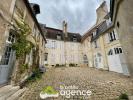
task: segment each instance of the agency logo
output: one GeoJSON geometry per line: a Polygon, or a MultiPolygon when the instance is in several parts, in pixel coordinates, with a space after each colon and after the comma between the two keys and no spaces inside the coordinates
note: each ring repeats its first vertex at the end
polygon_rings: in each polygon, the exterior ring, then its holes
{"type": "Polygon", "coordinates": [[[79,89],[79,87],[74,85],[70,86],[67,86],[63,84],[62,86],[61,84],[58,90],[58,93],[52,86],[48,86],[42,89],[42,91],[40,93],[40,97],[41,99],[52,98],[59,98],[57,97],[62,96],[68,99],[69,99],[74,96],[82,97],[82,100],[84,98],[85,99],[89,99],[92,94],[93,93],[89,90],[85,89],[79,89]]]}
{"type": "Polygon", "coordinates": [[[52,86],[48,86],[44,88],[43,89],[40,93],[40,97],[41,99],[45,99],[51,97],[55,97],[56,99],[59,95],[59,94],[52,86]]]}
{"type": "Polygon", "coordinates": [[[72,97],[70,96],[78,96],[83,98],[86,99],[90,98],[90,97],[92,93],[90,90],[79,89],[79,87],[74,85],[70,86],[62,85],[60,87],[60,92],[59,92],[61,96],[64,96],[69,99],[70,98],[72,97]]]}

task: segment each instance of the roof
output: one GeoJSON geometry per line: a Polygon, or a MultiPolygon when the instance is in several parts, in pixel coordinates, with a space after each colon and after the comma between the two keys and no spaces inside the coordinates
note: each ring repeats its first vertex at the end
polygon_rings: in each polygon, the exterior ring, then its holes
{"type": "Polygon", "coordinates": [[[95,41],[95,40],[101,36],[103,34],[107,32],[109,31],[107,30],[110,30],[113,26],[112,22],[110,25],[107,25],[106,21],[105,21],[97,28],[96,35],[97,36],[93,36],[91,39],[91,42],[95,41]]]}
{"type": "Polygon", "coordinates": [[[87,37],[91,35],[93,30],[95,29],[96,25],[93,25],[82,37],[81,42],[83,42],[87,37]]]}
{"type": "Polygon", "coordinates": [[[25,4],[31,15],[37,26],[41,34],[45,41],[46,42],[47,42],[44,34],[36,18],[34,13],[33,13],[32,9],[28,0],[23,0],[25,4]]]}
{"type": "Polygon", "coordinates": [[[93,31],[100,26],[103,22],[102,22],[98,25],[96,25],[96,24],[91,27],[83,36],[81,42],[83,42],[87,37],[92,35],[93,31]]]}
{"type": "MultiPolygon", "coordinates": [[[[62,30],[54,28],[48,27],[44,26],[46,25],[41,24],[41,26],[42,30],[46,32],[46,38],[50,39],[54,39],[57,40],[57,35],[60,35],[61,37],[61,41],[64,41],[64,38],[65,35],[62,30]]],[[[67,32],[68,36],[69,37],[65,38],[66,42],[67,41],[73,42],[73,38],[77,38],[77,42],[81,42],[81,35],[78,33],[67,32]]]]}

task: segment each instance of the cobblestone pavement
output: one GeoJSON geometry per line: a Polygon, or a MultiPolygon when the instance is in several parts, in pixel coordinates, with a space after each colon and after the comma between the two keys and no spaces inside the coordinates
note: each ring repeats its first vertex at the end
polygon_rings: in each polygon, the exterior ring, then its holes
{"type": "MultiPolygon", "coordinates": [[[[79,87],[80,90],[85,89],[91,90],[92,92],[92,94],[90,98],[88,99],[82,99],[85,100],[116,100],[117,97],[122,93],[126,93],[130,96],[133,92],[133,83],[131,80],[131,78],[129,78],[120,74],[112,72],[104,71],[92,68],[82,67],[70,67],[68,68],[54,68],[50,69],[44,74],[42,79],[29,85],[28,88],[29,88],[20,99],[21,100],[41,100],[39,96],[39,94],[43,87],[49,86],[53,86],[55,89],[59,88],[59,87],[62,83],[68,86],[74,85],[79,87]]],[[[46,99],[49,100],[83,100],[81,99],[64,99],[60,97],[56,99],[46,99]]]]}

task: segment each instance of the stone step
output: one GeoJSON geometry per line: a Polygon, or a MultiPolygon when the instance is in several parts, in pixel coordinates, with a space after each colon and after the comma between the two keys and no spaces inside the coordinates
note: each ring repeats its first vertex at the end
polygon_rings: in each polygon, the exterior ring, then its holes
{"type": "Polygon", "coordinates": [[[4,94],[8,92],[12,87],[11,85],[6,85],[8,86],[1,87],[0,90],[0,97],[4,94]]]}
{"type": "Polygon", "coordinates": [[[15,93],[6,99],[7,100],[18,100],[21,95],[22,97],[22,94],[28,89],[24,88],[22,89],[20,89],[15,93]]]}
{"type": "Polygon", "coordinates": [[[131,96],[129,96],[129,100],[133,100],[133,95],[131,96]]]}
{"type": "Polygon", "coordinates": [[[20,88],[19,86],[14,86],[16,87],[13,87],[4,93],[0,98],[0,100],[5,100],[12,95],[17,92],[20,88]]]}

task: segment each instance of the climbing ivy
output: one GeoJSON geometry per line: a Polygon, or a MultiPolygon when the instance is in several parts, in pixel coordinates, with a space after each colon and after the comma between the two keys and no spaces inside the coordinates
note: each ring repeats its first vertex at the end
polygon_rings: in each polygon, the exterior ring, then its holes
{"type": "Polygon", "coordinates": [[[15,19],[14,20],[16,24],[16,26],[18,30],[16,31],[18,35],[16,41],[12,46],[12,47],[16,52],[16,57],[18,58],[25,55],[26,54],[30,53],[30,52],[34,45],[32,44],[34,43],[32,43],[25,38],[31,33],[31,30],[28,24],[25,23],[23,19],[18,19],[20,20],[15,19]]]}

